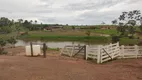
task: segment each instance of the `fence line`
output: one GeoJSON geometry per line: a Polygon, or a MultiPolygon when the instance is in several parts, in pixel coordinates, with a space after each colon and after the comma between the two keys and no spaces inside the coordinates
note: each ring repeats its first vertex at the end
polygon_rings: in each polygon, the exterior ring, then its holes
{"type": "Polygon", "coordinates": [[[141,54],[142,50],[141,46],[136,46],[138,45],[132,46],[126,46],[122,45],[121,47],[120,45],[120,51],[121,49],[119,58],[137,58],[142,57],[142,52],[141,54]]]}
{"type": "Polygon", "coordinates": [[[75,45],[69,46],[65,46],[61,53],[62,54],[68,55],[68,56],[72,57],[76,55],[77,53],[78,55],[78,52],[84,53],[86,60],[90,58],[98,61],[97,62],[97,63],[101,63],[106,62],[110,60],[116,59],[119,58],[117,59],[128,58],[138,58],[142,57],[142,46],[136,46],[138,45],[132,46],[123,46],[125,45],[119,46],[119,42],[117,43],[111,44],[103,46],[103,45],[96,46],[92,46],[86,45],[86,47],[82,46],[75,45]]]}

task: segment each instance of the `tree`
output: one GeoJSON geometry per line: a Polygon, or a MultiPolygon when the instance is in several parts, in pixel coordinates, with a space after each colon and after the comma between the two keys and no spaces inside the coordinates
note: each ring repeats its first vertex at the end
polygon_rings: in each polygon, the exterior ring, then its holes
{"type": "Polygon", "coordinates": [[[23,23],[23,19],[18,19],[19,24],[20,23],[23,23]]]}
{"type": "Polygon", "coordinates": [[[119,18],[119,22],[120,20],[119,25],[119,26],[117,30],[122,33],[120,34],[123,35],[124,35],[128,33],[129,34],[131,34],[132,38],[134,36],[136,29],[136,27],[135,27],[138,22],[139,24],[139,22],[141,19],[141,14],[140,10],[135,10],[127,12],[122,12],[122,13],[119,18]]]}
{"type": "Polygon", "coordinates": [[[37,24],[37,20],[35,20],[35,24],[37,24]]]}
{"type": "Polygon", "coordinates": [[[8,43],[12,44],[13,47],[15,47],[15,45],[17,42],[15,38],[13,37],[12,37],[6,41],[8,41],[8,43]]]}
{"type": "Polygon", "coordinates": [[[112,21],[112,24],[115,25],[117,24],[117,20],[116,19],[112,21]]]}
{"type": "Polygon", "coordinates": [[[31,25],[33,21],[31,19],[30,21],[31,25]]]}
{"type": "Polygon", "coordinates": [[[8,18],[4,17],[1,17],[0,20],[0,27],[7,26],[9,26],[10,22],[11,22],[8,18]]]}
{"type": "Polygon", "coordinates": [[[103,25],[106,23],[104,22],[100,23],[103,25]]]}
{"type": "Polygon", "coordinates": [[[140,26],[139,27],[142,33],[142,18],[141,16],[140,22],[140,26]]]}
{"type": "Polygon", "coordinates": [[[142,23],[139,27],[142,33],[142,23]]]}
{"type": "Polygon", "coordinates": [[[30,30],[32,30],[31,26],[31,22],[28,22],[28,20],[25,20],[23,24],[24,27],[30,30]]]}
{"type": "Polygon", "coordinates": [[[75,30],[75,26],[72,26],[72,30],[75,30]]]}

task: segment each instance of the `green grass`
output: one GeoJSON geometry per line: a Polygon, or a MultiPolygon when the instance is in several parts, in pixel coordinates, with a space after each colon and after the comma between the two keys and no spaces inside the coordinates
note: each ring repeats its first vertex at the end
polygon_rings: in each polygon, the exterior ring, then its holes
{"type": "MultiPolygon", "coordinates": [[[[52,51],[59,51],[61,49],[57,48],[52,48],[48,47],[47,50],[52,51]]],[[[40,49],[43,50],[43,49],[44,48],[40,49]]]]}
{"type": "Polygon", "coordinates": [[[55,51],[59,51],[61,49],[57,48],[49,48],[49,46],[47,50],[55,51]]]}
{"type": "Polygon", "coordinates": [[[63,32],[65,31],[61,32],[57,31],[52,32],[44,31],[31,31],[33,32],[29,32],[29,34],[21,37],[20,39],[27,40],[36,40],[51,41],[74,41],[89,42],[94,42],[98,43],[96,42],[102,43],[106,43],[110,41],[110,37],[107,37],[95,35],[95,33],[92,33],[92,35],[88,37],[87,35],[86,37],[85,31],[67,31],[63,32]]]}
{"type": "Polygon", "coordinates": [[[117,35],[117,33],[118,35],[117,30],[113,29],[109,29],[105,30],[101,29],[97,29],[95,30],[90,30],[93,32],[103,34],[113,35],[117,35]]]}
{"type": "Polygon", "coordinates": [[[123,38],[120,39],[120,44],[123,45],[136,44],[138,44],[139,41],[136,39],[123,38]]]}
{"type": "Polygon", "coordinates": [[[16,33],[11,33],[7,34],[0,34],[0,38],[5,39],[9,39],[11,37],[16,36],[16,33]]]}
{"type": "Polygon", "coordinates": [[[89,41],[96,42],[97,41],[98,42],[102,42],[103,43],[104,42],[108,42],[109,40],[109,38],[108,37],[94,36],[86,37],[88,36],[59,36],[53,35],[55,36],[51,35],[45,35],[47,36],[43,35],[27,35],[22,37],[21,38],[21,39],[34,40],[39,40],[52,41],[85,41],[85,42],[89,41]]]}

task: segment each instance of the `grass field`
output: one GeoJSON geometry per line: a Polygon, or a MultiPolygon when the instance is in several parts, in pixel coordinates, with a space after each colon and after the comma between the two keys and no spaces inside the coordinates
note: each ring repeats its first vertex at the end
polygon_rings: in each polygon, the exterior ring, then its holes
{"type": "Polygon", "coordinates": [[[139,40],[135,39],[124,38],[120,38],[120,44],[124,45],[133,44],[138,44],[139,42],[139,40]]]}
{"type": "Polygon", "coordinates": [[[39,40],[54,41],[83,41],[88,42],[86,41],[98,42],[102,42],[102,43],[106,42],[110,42],[110,37],[99,36],[94,33],[93,33],[88,37],[85,33],[84,31],[74,31],[60,32],[56,31],[58,32],[54,32],[40,31],[36,32],[38,31],[31,31],[33,32],[29,32],[29,34],[22,37],[21,38],[21,39],[32,40],[39,40]]]}
{"type": "Polygon", "coordinates": [[[108,30],[100,29],[95,29],[97,30],[93,30],[91,31],[95,33],[106,34],[111,35],[115,35],[120,34],[114,29],[106,29],[108,30]]]}

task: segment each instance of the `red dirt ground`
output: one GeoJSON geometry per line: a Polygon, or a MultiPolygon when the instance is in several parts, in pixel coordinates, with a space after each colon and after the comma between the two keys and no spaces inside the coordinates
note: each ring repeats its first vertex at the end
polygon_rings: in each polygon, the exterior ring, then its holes
{"type": "Polygon", "coordinates": [[[21,55],[7,56],[1,55],[0,58],[0,80],[142,80],[142,59],[135,59],[117,60],[113,61],[105,63],[106,64],[97,64],[93,62],[80,59],[76,59],[60,56],[52,56],[48,55],[47,58],[37,57],[28,57],[21,55]]]}

